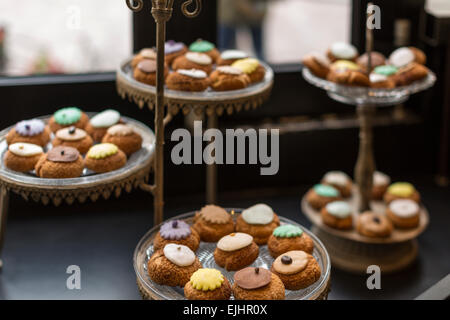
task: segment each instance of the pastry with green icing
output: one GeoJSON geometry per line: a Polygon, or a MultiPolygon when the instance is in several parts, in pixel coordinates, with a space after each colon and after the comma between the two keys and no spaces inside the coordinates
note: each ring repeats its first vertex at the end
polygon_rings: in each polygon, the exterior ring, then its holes
{"type": "Polygon", "coordinates": [[[103,173],[113,171],[121,168],[126,165],[127,158],[124,152],[115,145],[110,143],[103,143],[92,146],[89,150],[86,155],[85,160],[85,164],[87,168],[95,172],[99,173],[103,173]]]}
{"type": "Polygon", "coordinates": [[[341,194],[338,189],[330,185],[321,184],[317,184],[309,190],[306,196],[306,200],[311,207],[316,210],[321,210],[324,206],[330,202],[342,199],[341,198],[341,194]]]}
{"type": "Polygon", "coordinates": [[[295,250],[300,250],[304,251],[308,253],[312,253],[314,248],[314,244],[312,239],[304,232],[300,226],[289,224],[283,224],[275,229],[271,235],[268,240],[268,248],[271,255],[275,258],[284,253],[288,251],[295,250]]]}
{"type": "Polygon", "coordinates": [[[217,49],[214,44],[208,41],[200,39],[198,39],[189,46],[189,51],[192,52],[202,53],[206,54],[212,58],[213,62],[215,62],[219,59],[220,55],[220,53],[217,49]]]}
{"type": "Polygon", "coordinates": [[[84,129],[89,121],[88,117],[83,111],[76,107],[68,107],[57,110],[50,119],[48,124],[52,132],[55,133],[59,130],[64,128],[73,126],[77,128],[84,129]]]}
{"type": "Polygon", "coordinates": [[[388,204],[395,200],[400,199],[409,199],[416,202],[416,203],[420,203],[421,198],[419,193],[411,183],[405,182],[397,182],[390,185],[384,195],[384,201],[388,204]]]}
{"type": "Polygon", "coordinates": [[[336,201],[328,203],[325,207],[322,208],[321,213],[322,222],[328,226],[337,229],[347,230],[352,228],[353,224],[352,213],[352,208],[347,202],[343,201],[336,201]]]}

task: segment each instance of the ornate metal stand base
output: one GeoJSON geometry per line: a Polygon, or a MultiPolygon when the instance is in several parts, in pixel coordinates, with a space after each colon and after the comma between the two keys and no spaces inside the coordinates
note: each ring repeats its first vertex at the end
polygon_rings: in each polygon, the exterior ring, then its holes
{"type": "Polygon", "coordinates": [[[414,261],[418,254],[418,247],[416,239],[404,242],[388,244],[372,244],[357,242],[332,235],[314,226],[312,230],[322,241],[326,247],[330,256],[333,267],[341,269],[345,271],[354,273],[365,274],[369,265],[378,265],[383,273],[392,273],[404,269],[414,261]]]}

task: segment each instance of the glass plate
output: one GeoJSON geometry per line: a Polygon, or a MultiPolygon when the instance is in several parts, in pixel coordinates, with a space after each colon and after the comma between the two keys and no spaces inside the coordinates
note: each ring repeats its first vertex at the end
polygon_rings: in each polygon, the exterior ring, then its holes
{"type": "Polygon", "coordinates": [[[331,98],[343,103],[354,105],[366,105],[387,106],[397,104],[406,101],[410,95],[427,89],[433,86],[436,80],[435,74],[430,70],[426,78],[416,81],[407,86],[403,86],[390,89],[381,89],[365,87],[361,87],[341,85],[318,77],[311,73],[307,67],[304,67],[302,71],[303,77],[311,84],[322,89],[326,90],[328,94],[331,98]]]}
{"type": "MultiPolygon", "coordinates": [[[[142,148],[129,157],[125,166],[112,172],[97,174],[85,168],[82,176],[77,178],[63,179],[49,179],[37,177],[34,171],[23,173],[14,171],[6,168],[3,161],[0,161],[0,178],[11,182],[29,186],[48,186],[56,188],[62,188],[66,189],[69,187],[73,189],[95,183],[97,184],[106,183],[113,178],[115,180],[127,177],[138,171],[144,167],[149,166],[154,154],[155,138],[153,131],[148,127],[139,121],[126,117],[122,116],[121,119],[139,133],[143,139],[142,148]]],[[[8,147],[6,141],[6,136],[12,126],[0,132],[0,155],[2,160],[8,147]]],[[[47,123],[51,116],[38,117],[47,123]]],[[[45,151],[52,147],[50,142],[46,147],[45,151]]],[[[90,118],[96,113],[87,113],[90,118]]],[[[52,140],[54,136],[52,133],[52,140]]]]}
{"type": "MultiPolygon", "coordinates": [[[[185,300],[183,288],[166,286],[157,284],[150,279],[147,272],[147,264],[149,259],[153,252],[153,240],[159,230],[161,225],[157,225],[145,234],[138,244],[134,252],[133,263],[138,280],[146,289],[151,292],[160,299],[167,300],[185,300]]],[[[295,222],[286,218],[279,216],[280,224],[292,224],[301,227],[304,232],[310,236],[314,243],[314,248],[313,255],[319,264],[322,271],[320,279],[309,287],[301,290],[295,291],[286,290],[286,299],[292,300],[307,299],[315,299],[324,291],[327,286],[330,275],[330,258],[325,248],[319,239],[307,229],[295,222]]],[[[215,262],[213,253],[216,247],[216,243],[209,243],[201,242],[196,254],[204,268],[215,268],[221,271],[233,285],[233,279],[234,271],[228,271],[218,266],[215,262]]],[[[259,246],[260,250],[259,255],[255,262],[250,265],[254,267],[263,267],[269,270],[274,260],[268,250],[267,245],[259,246]]],[[[190,212],[172,218],[169,220],[181,219],[192,225],[195,212],[190,212]]],[[[234,217],[244,209],[233,209],[227,208],[227,212],[235,211],[234,217]]]]}

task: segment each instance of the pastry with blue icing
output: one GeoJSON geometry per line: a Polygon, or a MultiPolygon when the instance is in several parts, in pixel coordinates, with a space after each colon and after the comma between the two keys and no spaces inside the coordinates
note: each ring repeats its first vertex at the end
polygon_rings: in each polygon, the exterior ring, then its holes
{"type": "Polygon", "coordinates": [[[308,203],[312,208],[316,210],[320,210],[327,204],[334,201],[339,200],[342,198],[340,191],[334,187],[330,185],[321,184],[317,184],[312,188],[310,189],[306,195],[306,199],[308,203]]]}

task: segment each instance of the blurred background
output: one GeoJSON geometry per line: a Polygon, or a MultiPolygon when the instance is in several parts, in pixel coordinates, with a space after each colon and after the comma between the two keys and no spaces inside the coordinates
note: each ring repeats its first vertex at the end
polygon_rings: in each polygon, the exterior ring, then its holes
{"type": "MultiPolygon", "coordinates": [[[[132,13],[125,8],[124,0],[45,0],[41,1],[29,0],[18,1],[1,1],[0,6],[0,74],[15,76],[52,73],[78,73],[112,71],[132,52],[132,13]]],[[[351,0],[218,0],[218,36],[217,45],[221,48],[237,48],[251,53],[272,63],[298,62],[304,54],[312,50],[325,50],[330,43],[337,40],[349,41],[351,18],[351,0]]]]}

